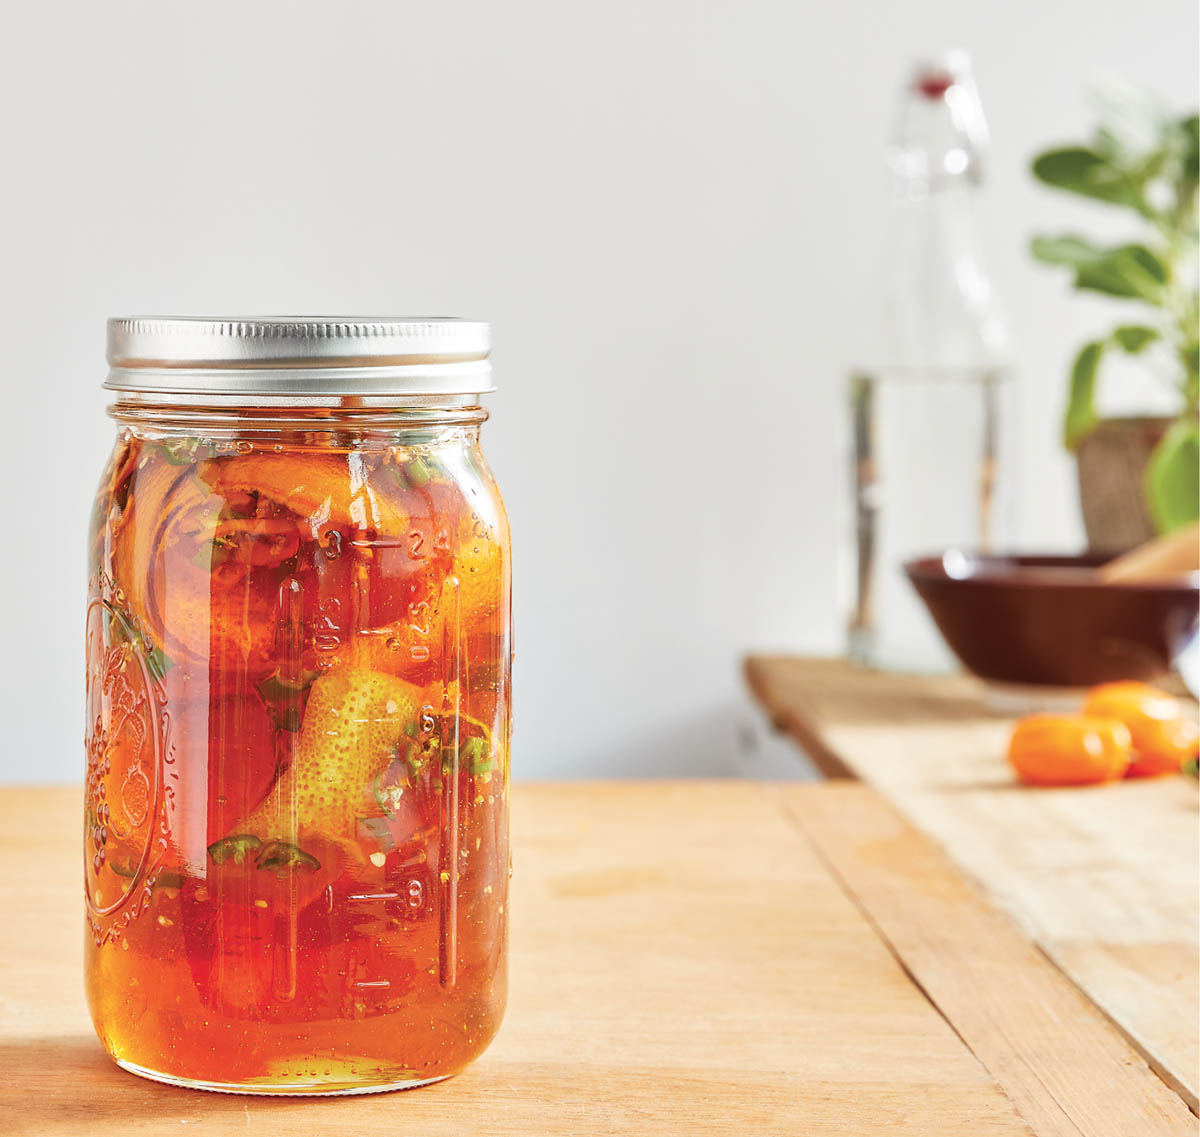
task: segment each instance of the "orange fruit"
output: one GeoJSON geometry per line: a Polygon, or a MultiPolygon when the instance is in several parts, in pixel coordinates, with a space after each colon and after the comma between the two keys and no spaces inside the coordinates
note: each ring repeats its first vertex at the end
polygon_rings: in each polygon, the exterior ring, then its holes
{"type": "Polygon", "coordinates": [[[383,815],[383,807],[372,799],[372,782],[390,765],[402,736],[417,729],[422,690],[391,675],[361,668],[345,668],[327,673],[312,682],[293,759],[264,801],[233,828],[235,833],[267,840],[293,841],[315,832],[329,838],[354,839],[359,817],[383,815]]]}
{"type": "Polygon", "coordinates": [[[1184,764],[1196,756],[1200,745],[1200,731],[1195,718],[1171,695],[1145,683],[1133,681],[1123,681],[1100,685],[1089,691],[1082,713],[1116,719],[1124,723],[1131,735],[1134,754],[1126,776],[1140,777],[1179,772],[1184,764]]]}
{"type": "Polygon", "coordinates": [[[1132,744],[1129,730],[1116,719],[1071,715],[1040,714],[1023,718],[1016,724],[1009,744],[1008,759],[1022,781],[1032,785],[1087,785],[1120,779],[1125,773],[1132,757],[1132,744]]]}
{"type": "Polygon", "coordinates": [[[405,532],[408,522],[406,511],[392,498],[374,485],[378,456],[369,452],[336,453],[292,451],[282,453],[258,452],[210,459],[198,465],[199,478],[223,498],[239,492],[257,494],[283,506],[307,522],[314,533],[330,526],[351,526],[399,536],[405,532]]]}

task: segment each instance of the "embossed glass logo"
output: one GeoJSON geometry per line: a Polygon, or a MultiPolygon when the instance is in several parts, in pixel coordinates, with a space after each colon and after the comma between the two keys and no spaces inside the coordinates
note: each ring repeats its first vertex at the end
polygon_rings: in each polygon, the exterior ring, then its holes
{"type": "Polygon", "coordinates": [[[108,599],[93,599],[87,616],[87,702],[85,815],[86,887],[88,906],[94,917],[114,914],[142,884],[153,852],[162,790],[162,750],[155,688],[141,638],[130,617],[108,599]]]}

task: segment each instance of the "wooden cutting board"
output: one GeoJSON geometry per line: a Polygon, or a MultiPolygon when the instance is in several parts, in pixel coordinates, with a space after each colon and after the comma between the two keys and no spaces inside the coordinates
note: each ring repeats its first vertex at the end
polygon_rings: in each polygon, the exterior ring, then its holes
{"type": "Polygon", "coordinates": [[[788,786],[731,781],[585,784],[516,788],[513,803],[515,851],[510,1010],[499,1038],[482,1060],[454,1080],[406,1093],[339,1099],[280,1100],[207,1094],[152,1084],[116,1069],[92,1035],[81,993],[80,793],[73,789],[0,791],[0,1081],[0,1133],[44,1137],[165,1133],[294,1135],[635,1134],[981,1137],[1120,1137],[1193,1133],[1194,1119],[1106,1018],[999,913],[974,893],[941,853],[870,788],[859,784],[788,786]]]}
{"type": "Polygon", "coordinates": [[[747,661],[748,682],[770,715],[808,750],[830,777],[858,777],[881,792],[911,823],[936,840],[981,892],[1011,914],[1039,948],[1112,1019],[1166,1081],[1196,1111],[1200,1040],[1198,901],[1200,897],[1200,818],[1196,781],[1181,776],[1072,789],[1031,789],[1017,785],[1004,757],[1013,718],[990,708],[983,685],[968,676],[920,677],[867,671],[836,660],[756,657],[747,661]]]}

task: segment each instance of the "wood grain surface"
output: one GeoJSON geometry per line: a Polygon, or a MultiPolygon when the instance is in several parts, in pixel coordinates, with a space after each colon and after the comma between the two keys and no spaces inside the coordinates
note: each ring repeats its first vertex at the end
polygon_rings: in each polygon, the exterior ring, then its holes
{"type": "Polygon", "coordinates": [[[979,898],[940,852],[869,787],[853,783],[784,786],[728,781],[518,787],[514,792],[515,862],[510,1010],[500,1037],[483,1059],[454,1080],[408,1093],[337,1099],[274,1099],[206,1094],[152,1084],[116,1069],[93,1036],[82,997],[78,790],[0,790],[0,962],[0,1133],[44,1137],[162,1133],[363,1134],[729,1134],[1029,1136],[1191,1134],[1195,1120],[1110,1023],[1001,915],[979,898]]]}
{"type": "Polygon", "coordinates": [[[156,1134],[384,1135],[731,1134],[867,1137],[872,1134],[1006,1137],[1034,1132],[993,1078],[919,988],[805,832],[798,805],[828,787],[786,787],[730,781],[517,787],[513,804],[515,860],[510,1008],[493,1049],[459,1078],[406,1093],[335,1099],[283,1100],[209,1094],[153,1084],[120,1071],[106,1058],[92,1032],[82,995],[81,794],[72,789],[0,791],[0,1008],[0,1134],[24,1137],[156,1134]]]}
{"type": "Polygon", "coordinates": [[[1200,824],[1194,780],[1172,777],[1074,789],[1031,790],[1016,784],[1004,758],[1012,717],[990,709],[982,686],[972,678],[903,676],[860,670],[840,661],[754,657],[746,663],[749,682],[770,715],[807,747],[813,740],[850,774],[874,786],[923,832],[933,837],[978,889],[1014,917],[1030,938],[1125,1034],[1164,1079],[1195,1112],[1200,1054],[1200,991],[1198,987],[1198,897],[1200,893],[1200,824]]]}

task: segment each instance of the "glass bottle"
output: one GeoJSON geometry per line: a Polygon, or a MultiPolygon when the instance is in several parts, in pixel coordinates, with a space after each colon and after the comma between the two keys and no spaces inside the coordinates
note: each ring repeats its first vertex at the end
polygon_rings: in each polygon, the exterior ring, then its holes
{"type": "Polygon", "coordinates": [[[1007,488],[1001,478],[1008,403],[1005,326],[981,259],[977,221],[978,192],[983,180],[987,132],[969,61],[962,51],[948,51],[915,66],[906,84],[887,158],[893,193],[886,252],[881,265],[884,301],[880,324],[884,344],[874,363],[854,369],[850,382],[855,574],[848,646],[851,657],[873,665],[909,670],[943,670],[953,665],[952,657],[904,576],[903,562],[957,546],[986,552],[1002,541],[1007,520],[1007,488]]]}
{"type": "Polygon", "coordinates": [[[953,49],[915,66],[901,98],[896,125],[886,156],[892,184],[893,209],[890,220],[890,246],[885,261],[887,333],[886,363],[908,367],[968,370],[1002,367],[1007,351],[1007,332],[984,266],[980,247],[978,193],[984,181],[988,132],[968,56],[953,49]]]}

